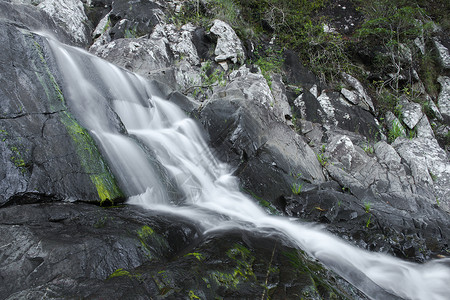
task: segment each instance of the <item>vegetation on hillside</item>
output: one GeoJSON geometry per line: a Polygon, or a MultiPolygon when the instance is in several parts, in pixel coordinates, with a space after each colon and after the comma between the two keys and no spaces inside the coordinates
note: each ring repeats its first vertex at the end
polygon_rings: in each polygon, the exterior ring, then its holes
{"type": "Polygon", "coordinates": [[[176,14],[176,22],[183,24],[189,22],[208,28],[208,24],[214,19],[222,19],[233,27],[242,40],[255,46],[248,63],[257,64],[270,85],[271,73],[282,73],[283,61],[283,52],[288,49],[296,52],[303,64],[328,86],[338,88],[342,86],[341,72],[347,72],[366,84],[374,98],[378,117],[382,118],[387,111],[398,112],[399,100],[402,96],[421,104],[425,113],[432,119],[434,117],[427,94],[436,99],[440,89],[436,78],[446,72],[440,66],[436,52],[432,44],[435,36],[450,29],[450,2],[443,0],[384,0],[372,1],[356,0],[340,1],[353,7],[359,19],[355,29],[344,33],[329,29],[328,25],[333,23],[333,14],[329,14],[330,7],[336,7],[338,1],[328,0],[246,0],[242,1],[226,0],[189,1],[182,11],[176,14]]]}

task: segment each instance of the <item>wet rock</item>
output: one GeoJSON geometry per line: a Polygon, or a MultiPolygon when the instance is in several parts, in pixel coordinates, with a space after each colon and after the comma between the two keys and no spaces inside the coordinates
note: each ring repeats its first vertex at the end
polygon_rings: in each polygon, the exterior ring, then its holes
{"type": "Polygon", "coordinates": [[[218,153],[219,158],[229,163],[236,168],[235,174],[239,176],[245,188],[268,199],[274,200],[284,193],[290,193],[293,179],[292,174],[302,174],[301,179],[311,182],[324,182],[322,168],[310,147],[288,126],[273,113],[268,102],[270,94],[263,100],[265,96],[261,93],[261,86],[266,84],[262,75],[249,72],[241,68],[234,76],[232,81],[225,86],[215,89],[213,96],[205,105],[201,111],[202,121],[210,137],[211,143],[218,153]],[[277,191],[271,188],[274,184],[278,186],[277,191]]]}
{"type": "Polygon", "coordinates": [[[371,113],[359,106],[352,105],[342,97],[340,93],[327,91],[324,91],[316,98],[313,93],[317,90],[313,87],[310,91],[305,91],[293,101],[293,108],[296,115],[311,122],[321,124],[324,128],[326,132],[337,128],[358,133],[371,138],[377,136],[379,131],[377,122],[375,118],[371,113]]]}
{"type": "MultiPolygon", "coordinates": [[[[17,299],[26,295],[41,295],[45,292],[49,292],[48,287],[57,287],[50,292],[54,297],[87,296],[106,286],[109,278],[121,270],[132,270],[146,263],[164,264],[199,238],[199,233],[195,227],[175,218],[156,215],[137,207],[129,207],[105,209],[85,204],[59,203],[61,204],[49,204],[14,206],[0,209],[1,229],[0,246],[2,250],[2,264],[0,268],[0,276],[2,283],[0,290],[2,298],[17,299]]],[[[150,294],[144,292],[141,296],[150,294]]]]}
{"type": "Polygon", "coordinates": [[[149,79],[153,79],[165,82],[170,86],[174,87],[175,81],[175,74],[172,65],[172,54],[168,49],[165,40],[161,38],[131,38],[129,39],[118,39],[104,45],[99,46],[95,43],[90,49],[92,53],[113,63],[145,77],[149,79]]]}
{"type": "Polygon", "coordinates": [[[32,6],[28,5],[17,5],[3,1],[0,1],[0,17],[6,20],[14,20],[10,22],[20,27],[35,31],[49,31],[56,35],[61,42],[68,44],[74,44],[73,37],[64,30],[57,25],[56,25],[54,21],[48,14],[41,10],[39,10],[32,6]]]}
{"type": "Polygon", "coordinates": [[[53,18],[58,25],[62,27],[65,31],[71,35],[78,45],[85,46],[89,43],[89,28],[85,25],[88,20],[84,10],[83,3],[79,0],[45,0],[37,6],[53,18]]]}
{"type": "Polygon", "coordinates": [[[440,76],[439,78],[438,76],[438,81],[441,85],[441,91],[438,98],[438,102],[439,110],[444,119],[444,121],[448,124],[450,124],[450,78],[445,76],[440,76]]]}
{"type": "Polygon", "coordinates": [[[6,0],[6,2],[9,2],[15,4],[20,4],[33,5],[35,6],[39,4],[45,0],[6,0]]]}
{"type": "Polygon", "coordinates": [[[229,60],[235,64],[242,64],[245,59],[245,53],[240,40],[237,36],[233,29],[226,23],[220,20],[214,20],[213,25],[210,29],[210,32],[218,36],[217,44],[215,50],[215,60],[218,62],[229,60]]]}
{"type": "Polygon", "coordinates": [[[284,121],[289,125],[293,124],[290,120],[292,119],[292,115],[291,110],[286,94],[286,89],[284,84],[280,75],[273,75],[272,78],[272,82],[271,89],[274,101],[271,105],[273,108],[275,114],[280,117],[280,119],[284,121]]]}
{"type": "Polygon", "coordinates": [[[395,165],[399,165],[401,162],[401,158],[395,150],[391,145],[384,141],[380,141],[374,145],[374,150],[379,162],[382,163],[387,164],[385,165],[390,166],[391,164],[395,165]]]}
{"type": "MultiPolygon", "coordinates": [[[[0,60],[11,62],[0,64],[1,81],[0,92],[0,130],[2,134],[2,168],[5,172],[0,183],[0,206],[18,203],[32,203],[42,201],[68,200],[99,201],[113,198],[105,194],[101,197],[98,190],[110,191],[117,190],[114,186],[114,180],[107,166],[103,162],[94,141],[75,120],[68,111],[57,78],[58,74],[54,69],[54,62],[43,38],[18,29],[9,23],[1,22],[0,26],[2,50],[0,60]],[[96,174],[110,182],[98,187],[92,179],[96,174]]],[[[123,196],[112,192],[118,200],[123,196]]]]}
{"type": "Polygon", "coordinates": [[[438,108],[431,97],[428,95],[426,95],[426,102],[429,106],[434,118],[441,122],[443,121],[443,118],[438,108]]]}
{"type": "Polygon", "coordinates": [[[449,224],[447,213],[427,203],[423,203],[419,212],[406,212],[401,209],[393,208],[391,202],[386,198],[382,201],[369,197],[359,199],[352,195],[347,188],[342,190],[323,186],[318,189],[304,192],[297,196],[287,197],[284,210],[287,215],[326,224],[326,229],[366,250],[387,253],[401,258],[420,262],[439,255],[445,255],[445,249],[448,249],[448,239],[450,232],[443,224],[449,224]],[[425,211],[427,216],[423,216],[425,211]]]}

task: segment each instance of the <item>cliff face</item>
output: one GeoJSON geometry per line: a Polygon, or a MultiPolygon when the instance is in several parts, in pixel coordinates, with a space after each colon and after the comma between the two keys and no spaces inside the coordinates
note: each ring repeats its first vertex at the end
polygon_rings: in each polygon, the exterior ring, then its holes
{"type": "Polygon", "coordinates": [[[0,248],[4,262],[0,267],[0,299],[79,296],[145,299],[149,295],[180,298],[253,297],[289,298],[298,295],[320,298],[365,298],[343,280],[276,235],[269,237],[246,231],[204,233],[186,220],[129,206],[105,209],[86,203],[103,205],[122,202],[125,196],[94,138],[82,127],[65,99],[68,82],[63,82],[45,38],[33,32],[46,32],[54,35],[62,42],[83,47],[93,54],[151,80],[160,94],[178,105],[203,126],[217,157],[233,167],[243,189],[271,214],[282,215],[327,224],[327,229],[362,248],[420,262],[448,255],[450,230],[450,167],[449,154],[450,102],[450,40],[445,30],[448,20],[442,18],[449,5],[438,1],[418,7],[397,5],[395,1],[381,1],[369,8],[358,1],[310,1],[299,11],[299,1],[271,1],[271,11],[259,1],[245,1],[244,5],[229,1],[99,1],[61,0],[29,1],[0,1],[0,225],[1,229],[0,248]],[[397,24],[393,30],[386,24],[397,24]]]}

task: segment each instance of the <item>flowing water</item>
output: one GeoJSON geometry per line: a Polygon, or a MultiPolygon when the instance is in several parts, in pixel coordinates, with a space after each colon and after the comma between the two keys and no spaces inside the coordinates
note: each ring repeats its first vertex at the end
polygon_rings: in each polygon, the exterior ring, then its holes
{"type": "Polygon", "coordinates": [[[264,231],[273,230],[281,232],[301,248],[349,281],[372,299],[404,298],[409,299],[450,299],[450,263],[449,259],[432,261],[421,265],[403,261],[383,254],[367,252],[327,233],[316,226],[280,217],[269,216],[250,199],[239,191],[237,179],[230,175],[229,167],[215,158],[204,139],[201,131],[193,120],[189,119],[177,106],[160,97],[157,89],[144,79],[78,49],[62,45],[52,40],[48,40],[63,76],[66,101],[81,123],[95,138],[105,154],[123,190],[129,197],[129,203],[190,218],[207,231],[233,227],[264,231]],[[119,123],[119,118],[127,130],[119,123]]]}

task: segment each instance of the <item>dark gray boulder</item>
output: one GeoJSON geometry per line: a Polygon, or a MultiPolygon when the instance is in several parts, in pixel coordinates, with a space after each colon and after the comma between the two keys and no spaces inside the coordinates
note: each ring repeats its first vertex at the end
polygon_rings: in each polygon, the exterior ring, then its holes
{"type": "MultiPolygon", "coordinates": [[[[45,39],[9,21],[0,20],[0,44],[2,48],[0,56],[0,82],[0,130],[1,135],[0,146],[2,150],[0,165],[0,206],[8,204],[55,200],[67,200],[94,201],[117,200],[123,198],[108,167],[102,158],[93,139],[78,123],[67,108],[50,53],[47,48],[45,39]]],[[[41,16],[40,11],[36,11],[35,18],[30,18],[31,22],[41,16]]]]}
{"type": "MultiPolygon", "coordinates": [[[[107,279],[122,270],[133,270],[146,262],[164,265],[176,254],[198,239],[200,235],[194,225],[189,225],[176,217],[154,215],[137,207],[122,207],[106,209],[86,204],[50,203],[45,204],[17,205],[0,209],[0,226],[2,233],[0,238],[2,265],[0,267],[0,278],[2,282],[0,289],[0,299],[8,299],[33,298],[41,296],[47,292],[49,297],[87,297],[99,290],[97,294],[103,296],[109,292],[103,288],[107,279]]],[[[140,296],[153,294],[144,293],[140,296]]]]}

